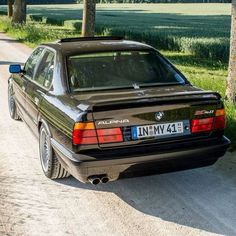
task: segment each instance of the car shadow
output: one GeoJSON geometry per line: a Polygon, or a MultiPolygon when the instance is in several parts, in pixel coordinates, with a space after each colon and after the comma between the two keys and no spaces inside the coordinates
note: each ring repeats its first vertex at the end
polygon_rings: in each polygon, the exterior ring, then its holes
{"type": "Polygon", "coordinates": [[[145,214],[159,218],[165,221],[172,222],[181,225],[199,229],[214,233],[228,235],[235,235],[235,230],[231,227],[236,224],[235,211],[236,213],[236,185],[236,160],[234,160],[234,153],[230,154],[218,161],[214,166],[185,171],[139,178],[123,179],[103,185],[103,184],[95,186],[81,183],[71,176],[69,179],[57,180],[57,182],[74,188],[80,188],[88,190],[110,192],[114,193],[121,199],[135,209],[145,214]]]}

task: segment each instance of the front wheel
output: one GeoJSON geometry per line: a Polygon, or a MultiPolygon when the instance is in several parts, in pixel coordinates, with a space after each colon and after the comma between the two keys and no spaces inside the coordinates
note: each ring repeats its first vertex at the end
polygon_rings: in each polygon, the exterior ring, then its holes
{"type": "Polygon", "coordinates": [[[9,82],[8,89],[8,105],[10,117],[15,120],[20,120],[20,117],[17,112],[17,109],[14,97],[13,96],[13,90],[11,85],[9,82]]]}
{"type": "Polygon", "coordinates": [[[42,168],[45,175],[46,176],[51,179],[55,179],[64,178],[70,176],[69,172],[66,171],[62,166],[58,160],[54,151],[51,145],[51,138],[50,134],[48,130],[44,124],[42,124],[40,129],[39,142],[39,147],[40,159],[42,168]]]}

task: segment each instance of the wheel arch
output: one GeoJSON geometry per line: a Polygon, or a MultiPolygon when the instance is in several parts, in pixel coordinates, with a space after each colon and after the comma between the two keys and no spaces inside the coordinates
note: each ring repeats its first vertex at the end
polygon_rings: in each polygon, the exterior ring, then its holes
{"type": "Polygon", "coordinates": [[[47,131],[50,136],[51,137],[52,137],[52,133],[48,124],[48,123],[43,117],[39,117],[38,122],[38,134],[40,134],[40,130],[43,124],[44,126],[45,127],[47,131]]]}

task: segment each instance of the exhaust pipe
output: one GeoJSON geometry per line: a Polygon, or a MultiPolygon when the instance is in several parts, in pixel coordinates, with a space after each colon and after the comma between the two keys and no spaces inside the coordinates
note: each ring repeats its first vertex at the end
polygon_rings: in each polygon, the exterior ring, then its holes
{"type": "Polygon", "coordinates": [[[104,184],[109,182],[109,177],[105,176],[101,178],[101,183],[103,183],[104,184]]]}
{"type": "Polygon", "coordinates": [[[88,176],[88,180],[91,184],[95,185],[98,185],[100,182],[101,181],[99,177],[97,176],[90,176],[89,178],[88,176]]]}

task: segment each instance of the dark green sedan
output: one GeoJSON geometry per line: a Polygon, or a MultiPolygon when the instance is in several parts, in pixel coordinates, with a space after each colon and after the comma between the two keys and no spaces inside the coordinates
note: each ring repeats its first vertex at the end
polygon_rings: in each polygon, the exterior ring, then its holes
{"type": "Polygon", "coordinates": [[[66,177],[70,175],[85,183],[89,182],[93,184],[105,183],[116,180],[120,177],[136,176],[160,173],[210,165],[214,163],[225,154],[230,142],[224,135],[226,120],[224,106],[219,94],[211,91],[204,91],[191,85],[181,72],[177,69],[153,47],[137,42],[125,40],[119,37],[96,37],[92,38],[72,38],[62,39],[57,42],[41,45],[35,49],[25,64],[23,68],[19,65],[11,65],[9,70],[11,74],[8,87],[10,116],[16,120],[23,119],[39,140],[40,159],[43,171],[47,177],[53,179],[66,177]]]}

